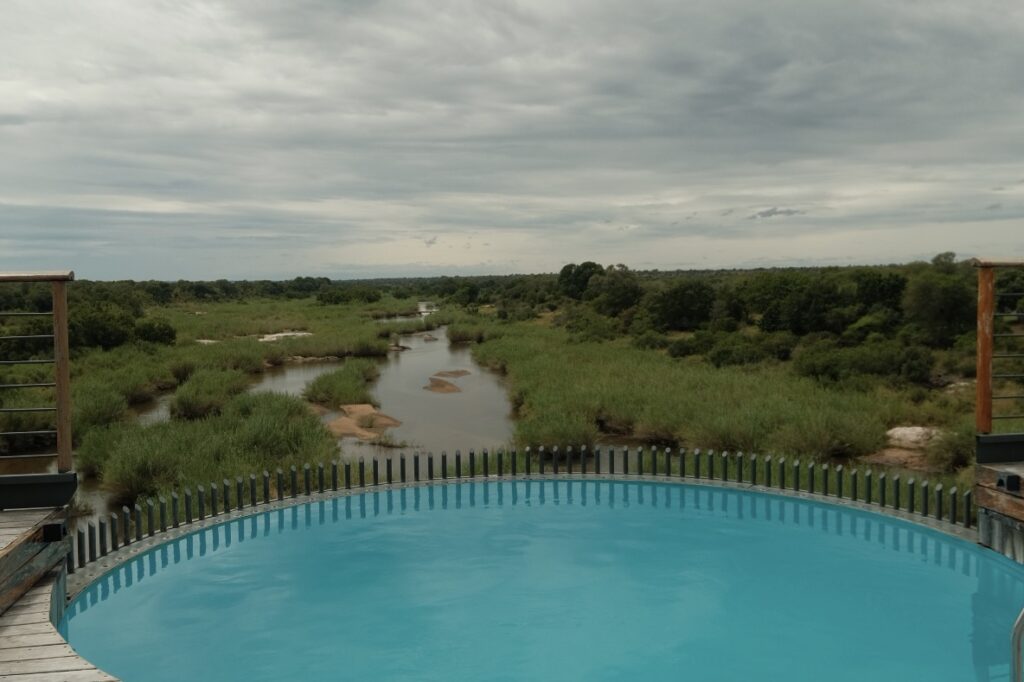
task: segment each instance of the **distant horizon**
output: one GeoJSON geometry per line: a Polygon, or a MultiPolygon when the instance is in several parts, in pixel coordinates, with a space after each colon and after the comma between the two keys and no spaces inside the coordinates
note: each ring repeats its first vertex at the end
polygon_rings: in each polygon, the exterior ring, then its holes
{"type": "MultiPolygon", "coordinates": [[[[73,268],[63,268],[58,271],[71,270],[78,281],[112,282],[121,281],[152,281],[174,283],[179,281],[210,282],[225,280],[234,282],[253,281],[288,281],[303,277],[326,278],[335,282],[416,279],[434,279],[442,277],[507,277],[557,275],[564,264],[585,262],[589,259],[568,260],[552,270],[532,272],[481,272],[467,271],[453,272],[449,270],[427,274],[386,274],[358,276],[335,276],[325,273],[303,273],[273,277],[263,277],[237,278],[217,276],[201,278],[173,277],[169,278],[147,277],[131,277],[111,278],[88,276],[73,268]]],[[[664,273],[737,272],[788,269],[854,268],[863,267],[903,267],[916,263],[929,263],[939,252],[904,261],[879,262],[819,263],[806,263],[786,265],[758,265],[711,267],[667,267],[635,268],[626,263],[598,263],[603,266],[624,265],[633,272],[642,273],[653,272],[664,273]]],[[[956,261],[961,262],[985,256],[981,254],[968,256],[956,254],[956,261]]],[[[31,272],[39,272],[45,269],[38,269],[31,272]]],[[[10,271],[0,271],[1,275],[10,271]]],[[[25,273],[31,270],[21,269],[25,273]]]]}

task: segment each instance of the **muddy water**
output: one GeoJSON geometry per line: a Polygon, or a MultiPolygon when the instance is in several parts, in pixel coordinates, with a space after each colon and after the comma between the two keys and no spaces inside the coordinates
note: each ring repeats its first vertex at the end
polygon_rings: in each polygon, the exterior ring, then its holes
{"type": "MultiPolygon", "coordinates": [[[[382,412],[401,421],[403,425],[388,430],[388,436],[394,443],[406,443],[404,450],[444,451],[492,448],[508,445],[512,437],[511,405],[500,377],[474,363],[468,346],[450,346],[444,327],[429,333],[403,337],[400,343],[409,349],[393,353],[381,367],[381,375],[372,390],[382,412]],[[469,373],[463,376],[447,376],[442,378],[459,388],[459,392],[437,393],[425,389],[431,377],[441,371],[457,373],[460,369],[469,373]]],[[[341,444],[344,456],[386,454],[396,450],[344,438],[341,444]]]]}
{"type": "MultiPolygon", "coordinates": [[[[379,378],[372,387],[372,393],[382,412],[402,422],[401,426],[387,430],[387,439],[394,444],[406,444],[404,449],[440,452],[444,450],[493,448],[509,444],[512,434],[511,407],[501,377],[475,364],[468,347],[450,346],[443,327],[428,333],[401,337],[400,342],[407,350],[391,352],[387,358],[381,361],[379,378]],[[439,371],[467,371],[465,376],[443,377],[460,390],[452,393],[437,393],[426,390],[432,376],[439,371]]],[[[340,364],[336,362],[310,362],[267,369],[249,389],[253,392],[275,392],[300,396],[307,385],[320,375],[335,370],[340,364]]],[[[354,438],[344,438],[339,442],[344,457],[383,455],[395,452],[395,448],[362,442],[354,438]]],[[[169,419],[169,396],[163,396],[138,414],[140,423],[149,424],[169,419]]],[[[325,423],[341,415],[338,411],[322,416],[325,423]]]]}

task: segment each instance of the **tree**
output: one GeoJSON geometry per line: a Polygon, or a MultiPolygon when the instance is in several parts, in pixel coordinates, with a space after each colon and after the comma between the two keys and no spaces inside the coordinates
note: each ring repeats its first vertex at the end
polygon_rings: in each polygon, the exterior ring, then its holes
{"type": "Polygon", "coordinates": [[[581,300],[592,276],[604,273],[604,267],[590,260],[577,265],[572,263],[565,265],[559,273],[558,286],[560,293],[576,300],[581,300]]]}
{"type": "Polygon", "coordinates": [[[896,310],[899,310],[903,292],[907,283],[907,278],[898,273],[880,271],[876,269],[858,269],[851,275],[856,287],[856,301],[869,309],[877,305],[896,310]]]}
{"type": "Polygon", "coordinates": [[[975,301],[972,290],[958,277],[931,270],[922,273],[909,281],[904,294],[902,303],[905,319],[919,328],[930,345],[948,347],[957,336],[969,330],[975,322],[975,301]]]}
{"type": "Polygon", "coordinates": [[[664,330],[693,330],[709,320],[715,300],[714,288],[702,281],[688,279],[677,282],[667,289],[653,295],[650,304],[652,316],[658,328],[664,330]]]}
{"type": "Polygon", "coordinates": [[[633,307],[639,302],[643,295],[643,290],[637,280],[636,275],[623,266],[609,267],[606,271],[591,276],[584,294],[584,298],[589,301],[597,312],[609,317],[617,317],[628,309],[633,307]]]}
{"type": "Polygon", "coordinates": [[[138,339],[154,343],[169,345],[173,345],[176,339],[176,330],[167,320],[160,318],[137,320],[135,326],[135,334],[138,339]]]}

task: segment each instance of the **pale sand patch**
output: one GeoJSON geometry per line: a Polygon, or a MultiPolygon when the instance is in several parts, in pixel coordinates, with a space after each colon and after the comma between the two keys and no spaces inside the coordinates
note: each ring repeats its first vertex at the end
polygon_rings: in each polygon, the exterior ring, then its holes
{"type": "Polygon", "coordinates": [[[454,384],[448,381],[434,377],[430,377],[428,385],[423,387],[425,389],[437,393],[452,393],[461,392],[460,388],[454,384]]]}
{"type": "Polygon", "coordinates": [[[447,370],[437,372],[432,376],[441,377],[456,378],[466,376],[470,374],[471,372],[467,370],[463,369],[457,370],[447,370]]]}
{"type": "Polygon", "coordinates": [[[196,339],[196,343],[202,345],[209,345],[218,343],[220,341],[212,339],[196,339]]]}
{"type": "Polygon", "coordinates": [[[426,342],[433,342],[438,340],[438,338],[429,333],[424,333],[421,338],[426,342]]]}
{"type": "Polygon", "coordinates": [[[365,441],[375,441],[389,428],[400,426],[401,422],[393,417],[379,412],[376,407],[370,404],[350,404],[339,406],[344,414],[327,423],[327,428],[336,438],[349,437],[355,437],[365,441]]]}
{"type": "Polygon", "coordinates": [[[273,342],[283,338],[302,337],[312,336],[312,332],[296,331],[286,331],[272,334],[266,334],[258,338],[258,342],[273,342]]]}

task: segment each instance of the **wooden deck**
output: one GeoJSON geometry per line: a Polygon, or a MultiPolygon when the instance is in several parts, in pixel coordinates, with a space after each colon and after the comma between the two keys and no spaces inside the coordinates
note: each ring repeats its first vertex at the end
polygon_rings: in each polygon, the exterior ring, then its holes
{"type": "Polygon", "coordinates": [[[66,509],[43,509],[9,510],[0,511],[0,615],[19,600],[25,593],[54,567],[62,563],[70,548],[70,538],[62,536],[67,517],[66,509]]]}
{"type": "Polygon", "coordinates": [[[76,654],[52,625],[52,621],[59,618],[59,610],[63,608],[64,594],[59,571],[54,571],[35,586],[0,617],[0,682],[106,682],[116,680],[76,654]]]}
{"type": "Polygon", "coordinates": [[[4,555],[5,551],[10,546],[21,536],[31,530],[50,515],[55,510],[49,509],[32,509],[28,510],[18,510],[0,511],[0,558],[4,555]]]}

